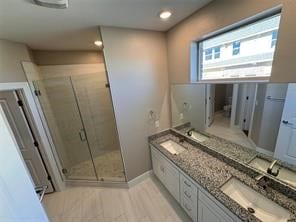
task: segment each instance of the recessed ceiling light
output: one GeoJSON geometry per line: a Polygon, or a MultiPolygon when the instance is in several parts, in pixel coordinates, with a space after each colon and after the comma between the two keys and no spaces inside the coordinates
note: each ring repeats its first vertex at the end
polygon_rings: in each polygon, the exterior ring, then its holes
{"type": "Polygon", "coordinates": [[[170,18],[172,14],[171,12],[166,10],[167,11],[162,11],[159,16],[161,19],[166,20],[170,18]]]}
{"type": "Polygon", "coordinates": [[[102,41],[97,40],[97,41],[94,42],[95,45],[101,47],[103,45],[102,41]]]}

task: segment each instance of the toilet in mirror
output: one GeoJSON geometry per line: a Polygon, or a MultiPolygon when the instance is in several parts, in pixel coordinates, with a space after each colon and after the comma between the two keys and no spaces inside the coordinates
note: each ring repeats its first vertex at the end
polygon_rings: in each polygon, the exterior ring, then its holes
{"type": "MultiPolygon", "coordinates": [[[[227,84],[176,84],[171,86],[171,93],[172,127],[194,140],[203,144],[208,138],[214,138],[223,140],[234,144],[250,153],[254,152],[254,157],[250,160],[246,161],[242,159],[241,161],[261,172],[271,176],[283,182],[296,187],[296,83],[229,83],[227,84]]],[[[223,152],[222,149],[217,152],[223,152]]]]}

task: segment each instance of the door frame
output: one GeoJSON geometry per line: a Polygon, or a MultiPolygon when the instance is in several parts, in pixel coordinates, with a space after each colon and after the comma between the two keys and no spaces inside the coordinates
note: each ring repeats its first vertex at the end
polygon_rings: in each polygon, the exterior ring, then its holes
{"type": "MultiPolygon", "coordinates": [[[[286,127],[288,126],[284,126],[283,121],[285,118],[284,113],[287,101],[287,99],[289,91],[291,92],[296,89],[296,83],[289,83],[288,86],[286,94],[284,107],[283,110],[281,119],[280,126],[277,137],[276,146],[274,152],[274,158],[285,161],[289,163],[294,164],[295,158],[291,157],[288,157],[286,153],[287,151],[285,147],[283,150],[281,144],[284,139],[279,137],[281,133],[281,129],[282,127],[286,127]]],[[[291,94],[292,96],[292,93],[291,94]]]]}
{"type": "Polygon", "coordinates": [[[52,151],[51,145],[48,139],[46,131],[43,126],[42,121],[40,116],[31,91],[29,84],[26,82],[12,82],[10,83],[0,83],[0,91],[6,91],[21,90],[26,100],[29,109],[31,113],[32,120],[35,124],[37,130],[40,137],[40,142],[43,146],[40,146],[40,154],[41,154],[51,178],[56,191],[60,191],[65,189],[65,184],[62,179],[60,175],[59,170],[52,151]]]}
{"type": "Polygon", "coordinates": [[[215,91],[215,89],[215,84],[206,84],[205,91],[206,89],[206,94],[205,92],[206,98],[206,102],[205,107],[206,105],[206,110],[205,115],[206,113],[206,118],[205,123],[206,121],[206,125],[205,129],[209,127],[213,123],[214,119],[214,114],[216,113],[212,110],[214,110],[215,104],[215,92],[214,93],[213,97],[212,94],[213,87],[215,91]],[[211,112],[212,114],[212,118],[210,121],[209,118],[211,112]],[[214,102],[212,102],[213,100],[214,102]],[[213,114],[212,112],[213,111],[213,114]]]}

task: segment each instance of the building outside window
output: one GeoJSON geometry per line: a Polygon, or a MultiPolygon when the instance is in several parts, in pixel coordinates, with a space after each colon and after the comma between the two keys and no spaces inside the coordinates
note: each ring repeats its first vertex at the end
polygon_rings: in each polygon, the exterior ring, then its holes
{"type": "Polygon", "coordinates": [[[241,26],[231,30],[197,42],[197,46],[198,54],[201,55],[201,59],[191,60],[196,61],[198,69],[198,81],[207,80],[240,79],[247,78],[255,80],[259,78],[268,80],[271,74],[274,53],[276,46],[280,21],[280,13],[272,16],[241,26]]]}
{"type": "Polygon", "coordinates": [[[205,52],[205,60],[211,60],[212,58],[212,48],[208,48],[210,49],[206,49],[205,52]]]}
{"type": "Polygon", "coordinates": [[[274,31],[272,31],[272,36],[271,34],[272,38],[271,43],[271,48],[275,47],[277,40],[278,31],[276,30],[274,31]]]}
{"type": "Polygon", "coordinates": [[[219,59],[220,57],[220,46],[216,47],[214,49],[214,59],[219,59]]]}
{"type": "Polygon", "coordinates": [[[232,55],[238,55],[240,52],[240,41],[235,41],[237,42],[232,43],[232,47],[233,47],[232,51],[232,55]]]}

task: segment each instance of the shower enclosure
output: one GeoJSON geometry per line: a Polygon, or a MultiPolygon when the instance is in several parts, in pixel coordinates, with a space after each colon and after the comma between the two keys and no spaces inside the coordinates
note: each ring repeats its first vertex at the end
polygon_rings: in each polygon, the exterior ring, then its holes
{"type": "Polygon", "coordinates": [[[61,166],[61,172],[66,180],[89,180],[112,181],[125,181],[125,177],[123,164],[117,132],[110,92],[105,73],[93,73],[95,74],[71,75],[33,81],[34,88],[47,123],[59,162],[61,166]]]}

